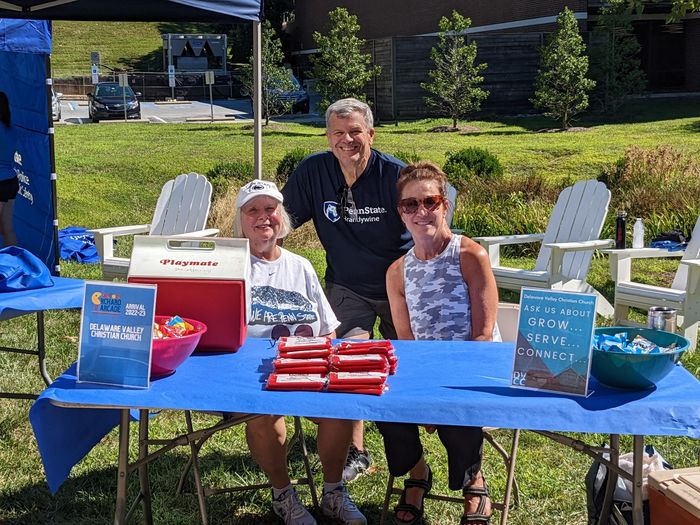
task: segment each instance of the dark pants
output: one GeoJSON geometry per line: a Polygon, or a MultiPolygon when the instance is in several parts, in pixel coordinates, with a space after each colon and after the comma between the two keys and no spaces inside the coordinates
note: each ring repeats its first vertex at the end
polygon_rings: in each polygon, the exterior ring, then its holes
{"type": "Polygon", "coordinates": [[[19,189],[19,185],[17,175],[9,179],[0,181],[0,202],[7,202],[10,200],[15,199],[18,193],[19,189]]]}
{"type": "MultiPolygon", "coordinates": [[[[472,481],[473,477],[477,474],[481,467],[483,436],[482,428],[461,426],[437,425],[437,431],[439,438],[446,450],[448,458],[449,488],[453,490],[460,490],[472,481]]],[[[383,437],[389,472],[395,477],[405,476],[418,462],[423,453],[423,449],[419,435],[419,426],[415,424],[377,422],[377,426],[383,437]]]]}
{"type": "Polygon", "coordinates": [[[376,300],[367,298],[356,293],[346,287],[326,281],[325,292],[328,300],[336,316],[341,324],[336,330],[337,338],[351,337],[367,331],[372,339],[374,326],[378,316],[380,320],[379,330],[383,338],[396,340],[396,333],[391,316],[390,306],[388,300],[376,300]]]}

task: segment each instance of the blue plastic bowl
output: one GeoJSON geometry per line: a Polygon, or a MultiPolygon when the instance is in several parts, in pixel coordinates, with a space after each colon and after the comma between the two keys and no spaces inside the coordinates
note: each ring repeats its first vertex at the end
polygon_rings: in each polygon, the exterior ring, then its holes
{"type": "Polygon", "coordinates": [[[627,332],[630,341],[638,334],[661,347],[667,347],[675,342],[677,348],[671,352],[652,354],[637,354],[600,350],[594,348],[591,367],[591,373],[599,382],[612,387],[631,390],[642,390],[651,388],[671,371],[689,346],[689,342],[686,338],[674,333],[643,328],[627,327],[603,327],[594,329],[596,335],[612,335],[622,332],[627,332]]]}

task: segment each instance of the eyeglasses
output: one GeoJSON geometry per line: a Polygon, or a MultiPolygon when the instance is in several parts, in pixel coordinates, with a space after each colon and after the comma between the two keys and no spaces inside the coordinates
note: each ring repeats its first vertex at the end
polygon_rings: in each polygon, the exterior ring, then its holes
{"type": "Polygon", "coordinates": [[[421,205],[426,209],[426,211],[432,212],[444,202],[445,198],[440,195],[431,195],[421,199],[413,198],[413,197],[400,200],[398,203],[398,207],[401,212],[405,214],[415,214],[421,205]]]}

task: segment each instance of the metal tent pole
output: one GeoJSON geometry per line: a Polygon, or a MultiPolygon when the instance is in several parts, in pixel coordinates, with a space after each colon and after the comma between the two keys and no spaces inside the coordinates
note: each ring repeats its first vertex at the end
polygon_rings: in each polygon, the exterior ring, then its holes
{"type": "Polygon", "coordinates": [[[53,84],[51,68],[51,59],[49,54],[47,54],[45,60],[46,77],[47,109],[49,149],[50,171],[52,202],[53,237],[54,259],[54,267],[52,273],[57,276],[60,275],[60,261],[59,256],[58,233],[57,200],[57,183],[55,153],[54,126],[52,116],[52,94],[53,84]]]}
{"type": "Polygon", "coordinates": [[[262,106],[262,89],[261,42],[262,38],[261,33],[261,22],[257,21],[253,23],[253,59],[254,57],[253,72],[254,89],[253,98],[254,128],[254,162],[255,178],[262,179],[262,122],[261,118],[262,106]]]}

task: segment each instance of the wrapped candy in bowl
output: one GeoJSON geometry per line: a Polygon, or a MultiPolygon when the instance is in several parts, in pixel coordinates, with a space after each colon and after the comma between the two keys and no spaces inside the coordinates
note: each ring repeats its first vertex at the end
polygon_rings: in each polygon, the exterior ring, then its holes
{"type": "Polygon", "coordinates": [[[208,330],[203,322],[177,316],[162,316],[156,315],[153,330],[153,339],[151,363],[151,378],[157,378],[173,373],[178,366],[194,352],[202,336],[208,330]]]}
{"type": "Polygon", "coordinates": [[[669,373],[680,360],[683,354],[689,348],[689,341],[679,334],[645,328],[620,326],[595,328],[591,373],[599,382],[612,387],[631,390],[643,390],[652,388],[669,373]]]}

